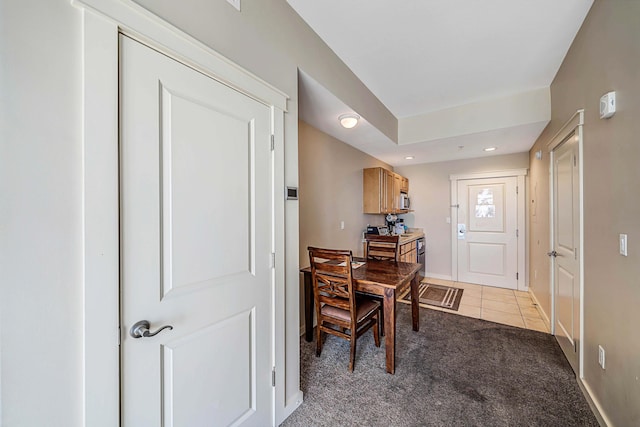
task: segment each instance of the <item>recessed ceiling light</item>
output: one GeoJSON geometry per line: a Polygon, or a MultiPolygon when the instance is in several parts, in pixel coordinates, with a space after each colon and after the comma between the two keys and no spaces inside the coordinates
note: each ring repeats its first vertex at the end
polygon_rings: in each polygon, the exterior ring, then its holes
{"type": "Polygon", "coordinates": [[[414,159],[414,156],[406,156],[405,158],[406,160],[410,160],[414,159]]]}
{"type": "Polygon", "coordinates": [[[484,148],[485,153],[486,152],[494,151],[498,148],[496,147],[486,147],[488,148],[484,148]]]}
{"type": "Polygon", "coordinates": [[[338,117],[340,123],[343,127],[348,129],[352,128],[356,126],[360,118],[360,116],[354,113],[350,113],[348,114],[344,114],[339,116],[339,119],[338,117]]]}

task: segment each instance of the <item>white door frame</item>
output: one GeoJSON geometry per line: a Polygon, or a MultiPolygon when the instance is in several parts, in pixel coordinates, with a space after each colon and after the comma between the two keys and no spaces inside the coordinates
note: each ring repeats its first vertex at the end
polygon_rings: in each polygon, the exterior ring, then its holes
{"type": "MultiPolygon", "coordinates": [[[[582,380],[584,376],[584,302],[584,195],[583,176],[584,178],[583,149],[583,138],[584,110],[580,109],[567,121],[546,146],[546,150],[550,153],[549,172],[549,197],[550,207],[549,211],[550,219],[550,247],[549,251],[553,251],[555,246],[554,235],[554,195],[555,195],[553,182],[554,182],[553,170],[554,158],[554,149],[558,146],[574,131],[578,139],[579,190],[579,222],[580,220],[579,233],[580,239],[578,260],[579,264],[579,280],[580,298],[579,305],[580,309],[579,326],[580,330],[579,335],[579,351],[578,360],[579,368],[577,374],[582,380]]],[[[555,335],[555,285],[554,262],[552,257],[550,264],[550,278],[551,312],[550,326],[551,334],[555,335]]]]}
{"type": "MultiPolygon", "coordinates": [[[[118,148],[119,133],[118,120],[118,85],[119,67],[118,34],[122,32],[173,56],[192,67],[271,107],[274,119],[272,125],[275,136],[274,168],[275,172],[274,192],[273,250],[284,255],[284,192],[275,190],[284,187],[284,114],[287,110],[287,95],[223,57],[205,45],[144,9],[130,0],[71,0],[72,4],[81,10],[83,21],[82,65],[83,69],[83,130],[83,309],[84,313],[83,372],[83,422],[85,426],[116,426],[120,424],[119,309],[119,239],[118,148]]],[[[273,350],[276,370],[285,372],[284,347],[284,285],[285,281],[284,256],[277,256],[272,272],[274,313],[273,350]]],[[[273,424],[281,421],[285,412],[285,375],[275,378],[273,424]]]]}
{"type": "Polygon", "coordinates": [[[528,235],[526,228],[525,199],[526,190],[525,183],[525,178],[527,174],[527,169],[516,169],[511,170],[481,173],[463,174],[450,175],[451,225],[451,250],[452,272],[452,281],[458,281],[458,258],[457,239],[458,205],[456,204],[458,181],[461,180],[514,177],[517,177],[517,226],[519,233],[517,246],[518,254],[518,269],[517,290],[524,291],[528,290],[528,265],[526,240],[528,235]]]}

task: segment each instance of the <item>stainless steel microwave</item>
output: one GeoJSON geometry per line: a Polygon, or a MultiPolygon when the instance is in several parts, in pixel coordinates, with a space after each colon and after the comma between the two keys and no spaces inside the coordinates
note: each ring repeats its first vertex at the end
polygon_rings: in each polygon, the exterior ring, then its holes
{"type": "Polygon", "coordinates": [[[410,205],[410,200],[409,196],[405,193],[401,193],[400,198],[400,209],[410,209],[411,203],[410,205]]]}

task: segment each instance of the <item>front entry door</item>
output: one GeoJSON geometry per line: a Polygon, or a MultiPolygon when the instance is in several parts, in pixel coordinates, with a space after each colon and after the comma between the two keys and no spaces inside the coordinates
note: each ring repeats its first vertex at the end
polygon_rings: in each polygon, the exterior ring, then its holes
{"type": "Polygon", "coordinates": [[[457,246],[457,270],[458,281],[512,289],[517,289],[518,281],[517,177],[499,177],[495,178],[467,179],[458,180],[457,187],[458,220],[456,238],[454,242],[457,246]]]}
{"type": "Polygon", "coordinates": [[[120,36],[120,67],[121,291],[121,334],[122,387],[121,416],[123,426],[186,426],[271,425],[273,421],[273,394],[271,384],[273,341],[271,260],[272,226],[271,108],[134,40],[120,36]],[[134,339],[129,333],[135,322],[147,319],[151,335],[167,324],[173,326],[153,336],[134,339]]]}
{"type": "Polygon", "coordinates": [[[552,258],[555,316],[555,336],[575,372],[578,372],[578,350],[580,307],[580,269],[578,249],[580,245],[579,188],[578,143],[575,139],[573,131],[564,142],[553,151],[553,167],[553,250],[550,254],[552,258]]]}

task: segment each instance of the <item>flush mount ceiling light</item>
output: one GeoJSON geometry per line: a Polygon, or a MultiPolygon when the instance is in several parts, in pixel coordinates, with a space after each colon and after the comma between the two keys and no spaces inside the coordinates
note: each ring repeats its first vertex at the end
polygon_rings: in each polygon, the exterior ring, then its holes
{"type": "Polygon", "coordinates": [[[414,156],[406,156],[405,158],[406,160],[410,160],[414,159],[414,156]]]}
{"type": "Polygon", "coordinates": [[[486,147],[488,148],[484,148],[485,153],[486,152],[494,151],[498,148],[496,147],[486,147]]]}
{"type": "Polygon", "coordinates": [[[340,123],[343,127],[348,129],[352,128],[356,126],[360,118],[360,116],[354,113],[348,113],[350,114],[346,114],[340,115],[338,119],[339,119],[340,123]]]}

